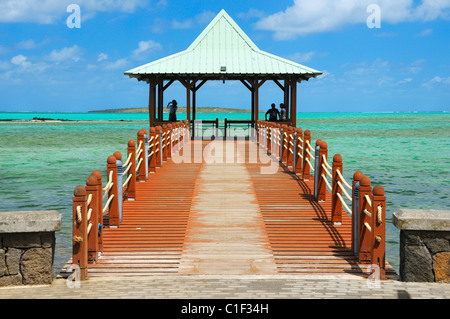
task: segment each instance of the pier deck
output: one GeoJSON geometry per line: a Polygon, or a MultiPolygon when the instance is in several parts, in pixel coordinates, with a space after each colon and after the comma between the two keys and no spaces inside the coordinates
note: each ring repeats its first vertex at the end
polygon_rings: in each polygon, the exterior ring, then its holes
{"type": "MultiPolygon", "coordinates": [[[[258,274],[321,274],[328,275],[351,274],[357,276],[367,276],[367,265],[359,263],[351,251],[351,218],[343,211],[342,225],[334,225],[330,220],[331,204],[329,192],[325,203],[318,203],[313,196],[314,181],[303,181],[282,164],[278,165],[274,174],[261,174],[261,167],[270,165],[249,161],[249,153],[252,141],[191,141],[191,148],[196,143],[202,143],[202,148],[218,146],[212,152],[205,152],[201,163],[176,163],[171,158],[145,181],[136,185],[136,200],[123,202],[123,219],[119,228],[104,228],[103,243],[103,252],[97,263],[89,265],[89,277],[108,276],[137,276],[169,274],[243,275],[258,274]]],[[[387,263],[386,275],[395,275],[393,268],[387,263]]]]}

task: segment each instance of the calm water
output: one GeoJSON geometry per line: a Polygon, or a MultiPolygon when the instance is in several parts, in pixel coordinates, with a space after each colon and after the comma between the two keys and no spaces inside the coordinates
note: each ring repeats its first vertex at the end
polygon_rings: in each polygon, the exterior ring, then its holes
{"type": "MultiPolygon", "coordinates": [[[[31,119],[35,117],[76,120],[78,122],[46,123],[30,123],[0,122],[0,161],[3,165],[0,175],[2,182],[0,189],[0,211],[57,209],[63,216],[63,228],[57,235],[57,249],[55,259],[55,271],[59,270],[71,256],[71,202],[74,186],[85,185],[86,178],[95,168],[105,173],[107,156],[116,151],[126,154],[126,146],[129,139],[135,139],[138,130],[148,126],[148,114],[57,113],[0,113],[0,119],[31,119]]],[[[355,170],[361,170],[372,179],[372,184],[383,184],[387,194],[387,259],[398,271],[399,253],[399,232],[391,223],[391,214],[399,208],[417,208],[450,209],[450,113],[361,114],[357,113],[309,113],[298,115],[298,126],[312,131],[312,140],[321,139],[328,143],[330,159],[335,153],[340,153],[344,160],[344,176],[349,182],[355,170]]],[[[226,118],[231,119],[248,119],[251,114],[197,114],[198,119],[226,118]]]]}

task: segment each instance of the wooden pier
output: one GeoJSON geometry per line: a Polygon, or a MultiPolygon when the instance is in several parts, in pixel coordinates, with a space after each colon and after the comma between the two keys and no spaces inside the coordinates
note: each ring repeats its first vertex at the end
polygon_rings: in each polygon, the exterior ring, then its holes
{"type": "MultiPolygon", "coordinates": [[[[370,263],[382,268],[382,278],[395,274],[394,270],[384,259],[384,244],[371,239],[368,230],[375,231],[375,226],[369,222],[358,231],[367,238],[359,238],[359,252],[354,251],[354,234],[355,220],[333,200],[334,189],[328,190],[325,184],[318,188],[323,198],[319,202],[314,192],[316,180],[312,174],[305,180],[301,162],[309,163],[313,161],[307,150],[307,134],[295,134],[293,129],[272,123],[259,122],[256,140],[191,140],[187,124],[173,125],[171,129],[159,127],[149,132],[147,155],[141,142],[137,148],[138,170],[129,169],[127,173],[134,179],[133,190],[129,189],[130,182],[123,188],[122,219],[116,227],[112,227],[115,201],[111,200],[103,222],[99,221],[101,230],[97,244],[89,245],[89,241],[76,240],[77,236],[87,238],[94,227],[88,227],[94,213],[77,221],[77,213],[88,213],[89,206],[94,207],[89,199],[89,192],[84,193],[84,205],[74,199],[74,259],[69,261],[61,273],[72,263],[79,265],[83,278],[102,276],[140,276],[168,274],[198,274],[231,275],[272,274],[351,275],[367,277],[371,272],[370,263]],[[139,176],[143,176],[143,168],[148,170],[148,178],[139,181],[139,176]],[[162,151],[154,147],[158,139],[164,147],[162,151]],[[266,154],[263,162],[259,156],[254,157],[255,150],[260,154],[266,154]],[[162,159],[159,167],[152,164],[157,162],[156,155],[162,159]],[[278,155],[274,152],[275,147],[286,152],[278,155]],[[364,252],[365,240],[372,248],[364,252]],[[185,154],[182,162],[175,154],[185,154]],[[380,252],[383,258],[373,259],[380,252]],[[128,198],[126,193],[132,193],[134,198],[128,198]],[[149,165],[143,166],[140,157],[149,165]],[[268,146],[273,150],[267,156],[268,146]],[[261,173],[270,168],[270,173],[261,173]],[[196,158],[201,152],[201,160],[196,158]],[[340,211],[336,215],[336,206],[340,211]]],[[[114,187],[106,188],[102,188],[110,198],[114,187]]],[[[376,193],[370,200],[376,211],[376,193]]],[[[137,156],[129,147],[129,158],[137,156]]],[[[102,206],[108,199],[104,196],[102,206]]],[[[360,206],[369,214],[365,206],[360,206]]]]}

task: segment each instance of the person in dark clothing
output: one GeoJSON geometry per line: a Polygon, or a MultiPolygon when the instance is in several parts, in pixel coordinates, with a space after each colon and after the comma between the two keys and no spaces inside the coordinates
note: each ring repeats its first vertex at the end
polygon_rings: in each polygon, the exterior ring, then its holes
{"type": "Polygon", "coordinates": [[[177,106],[177,102],[176,100],[172,100],[174,101],[168,103],[167,108],[169,108],[169,121],[171,121],[175,122],[177,120],[176,116],[177,106]]]}
{"type": "Polygon", "coordinates": [[[274,121],[278,121],[278,120],[280,117],[280,113],[278,109],[277,109],[275,104],[273,102],[271,105],[271,109],[268,110],[265,115],[265,119],[267,122],[267,117],[269,114],[269,121],[273,122],[274,121]]]}

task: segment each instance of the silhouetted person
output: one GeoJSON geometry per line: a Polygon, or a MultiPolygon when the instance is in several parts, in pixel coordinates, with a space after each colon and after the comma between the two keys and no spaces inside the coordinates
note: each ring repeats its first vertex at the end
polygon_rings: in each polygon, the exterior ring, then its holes
{"type": "Polygon", "coordinates": [[[269,121],[278,121],[279,116],[280,118],[280,113],[278,109],[276,107],[274,103],[271,104],[271,109],[268,110],[265,115],[265,119],[267,122],[267,115],[269,115],[269,121]]]}
{"type": "Polygon", "coordinates": [[[173,121],[173,122],[177,121],[176,116],[177,106],[177,102],[178,101],[174,100],[170,102],[169,102],[167,106],[168,109],[169,107],[169,121],[173,121]]]}

